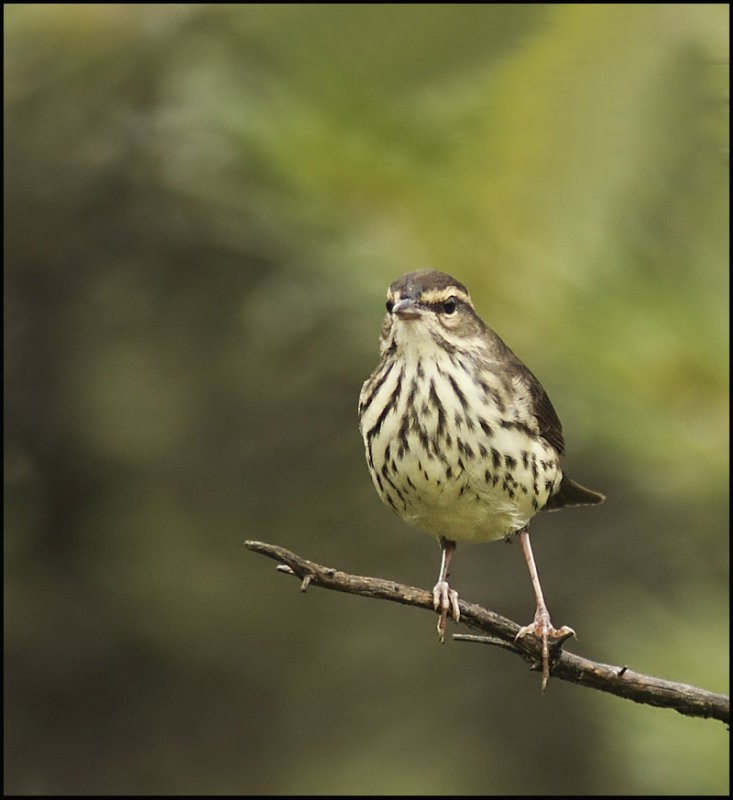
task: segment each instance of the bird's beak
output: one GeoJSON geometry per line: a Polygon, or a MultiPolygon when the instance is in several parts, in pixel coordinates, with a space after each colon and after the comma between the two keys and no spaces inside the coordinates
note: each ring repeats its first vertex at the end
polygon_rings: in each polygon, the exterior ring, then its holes
{"type": "Polygon", "coordinates": [[[421,314],[421,310],[416,304],[415,300],[409,297],[403,297],[392,307],[392,314],[397,316],[401,319],[413,319],[418,318],[421,314]]]}

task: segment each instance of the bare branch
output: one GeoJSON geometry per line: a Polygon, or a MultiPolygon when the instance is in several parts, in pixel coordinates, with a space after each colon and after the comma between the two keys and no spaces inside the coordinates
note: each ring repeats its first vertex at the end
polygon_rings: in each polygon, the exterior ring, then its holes
{"type": "MultiPolygon", "coordinates": [[[[687,716],[713,718],[729,724],[729,697],[691,686],[637,673],[624,666],[613,666],[595,662],[565,651],[559,646],[553,650],[551,673],[552,677],[613,694],[640,703],[673,709],[687,716]]],[[[277,569],[300,578],[302,591],[313,585],[342,592],[392,601],[433,611],[432,592],[379,578],[352,575],[305,559],[280,546],[256,541],[245,541],[246,548],[281,562],[277,569]]],[[[455,634],[453,639],[497,646],[519,655],[535,669],[541,669],[541,649],[539,641],[533,635],[514,641],[520,626],[513,621],[480,606],[460,601],[461,623],[483,632],[482,636],[455,634]]]]}

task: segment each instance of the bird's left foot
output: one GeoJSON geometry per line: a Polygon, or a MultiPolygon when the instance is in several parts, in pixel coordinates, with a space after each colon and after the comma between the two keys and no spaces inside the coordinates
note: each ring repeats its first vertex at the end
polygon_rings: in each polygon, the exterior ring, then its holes
{"type": "Polygon", "coordinates": [[[537,610],[533,623],[521,628],[515,637],[515,641],[528,635],[532,635],[541,642],[542,650],[542,691],[545,691],[549,679],[550,669],[550,652],[560,647],[568,638],[576,637],[575,631],[567,626],[563,626],[559,629],[555,629],[551,622],[548,610],[540,606],[537,610]]]}

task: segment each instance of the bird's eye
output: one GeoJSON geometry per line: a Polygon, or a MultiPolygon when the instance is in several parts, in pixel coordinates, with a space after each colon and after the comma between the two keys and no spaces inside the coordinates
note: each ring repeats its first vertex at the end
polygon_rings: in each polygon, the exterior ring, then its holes
{"type": "Polygon", "coordinates": [[[394,301],[392,300],[387,300],[386,305],[386,309],[388,313],[391,313],[394,306],[394,301]]]}
{"type": "Polygon", "coordinates": [[[451,297],[442,304],[442,308],[443,312],[447,315],[451,315],[455,312],[457,307],[457,302],[455,297],[451,297]]]}

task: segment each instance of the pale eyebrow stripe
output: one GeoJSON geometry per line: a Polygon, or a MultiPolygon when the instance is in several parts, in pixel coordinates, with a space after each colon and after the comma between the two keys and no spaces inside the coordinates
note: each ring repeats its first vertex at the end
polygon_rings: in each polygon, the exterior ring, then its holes
{"type": "Polygon", "coordinates": [[[438,303],[443,302],[453,297],[466,303],[472,306],[471,298],[467,293],[455,287],[447,287],[449,288],[435,289],[428,290],[421,295],[421,301],[427,304],[438,303]]]}

